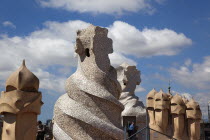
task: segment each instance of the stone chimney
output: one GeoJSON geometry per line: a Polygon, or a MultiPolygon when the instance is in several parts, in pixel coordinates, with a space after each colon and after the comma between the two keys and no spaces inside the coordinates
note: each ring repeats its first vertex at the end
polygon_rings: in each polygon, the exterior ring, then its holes
{"type": "Polygon", "coordinates": [[[25,64],[25,60],[23,60],[23,62],[20,68],[10,75],[6,82],[6,91],[1,92],[0,103],[0,114],[4,116],[3,119],[4,120],[3,125],[2,140],[35,140],[36,138],[37,126],[37,115],[40,114],[41,107],[43,103],[41,100],[42,96],[41,92],[38,91],[39,85],[39,80],[33,73],[28,70],[25,64]]]}
{"type": "Polygon", "coordinates": [[[185,105],[187,106],[186,113],[187,120],[188,126],[188,133],[190,140],[199,140],[200,138],[200,121],[202,117],[202,115],[199,104],[193,99],[192,99],[185,105]]]}

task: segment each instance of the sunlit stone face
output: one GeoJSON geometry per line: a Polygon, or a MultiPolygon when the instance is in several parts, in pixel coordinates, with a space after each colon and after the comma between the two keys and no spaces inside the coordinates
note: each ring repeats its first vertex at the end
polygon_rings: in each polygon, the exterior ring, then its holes
{"type": "Polygon", "coordinates": [[[188,119],[188,134],[190,138],[190,140],[200,140],[200,120],[188,119]]]}
{"type": "Polygon", "coordinates": [[[154,102],[155,94],[158,92],[154,89],[148,93],[147,98],[147,108],[154,108],[154,102]]]}
{"type": "Polygon", "coordinates": [[[162,92],[164,91],[162,91],[158,92],[155,96],[154,107],[154,109],[162,110],[167,109],[169,109],[169,107],[170,103],[168,94],[164,93],[162,92]]]}
{"type": "Polygon", "coordinates": [[[170,106],[171,110],[171,114],[177,114],[177,115],[181,114],[185,114],[185,111],[186,107],[184,102],[181,96],[179,95],[175,95],[171,100],[171,105],[170,106]]]}
{"type": "Polygon", "coordinates": [[[80,30],[77,33],[77,37],[76,41],[75,52],[80,55],[83,53],[86,53],[87,50],[91,52],[89,53],[94,53],[94,55],[100,54],[101,55],[107,55],[113,53],[112,41],[111,39],[107,37],[108,31],[106,28],[101,28],[93,26],[90,26],[88,29],[80,30]]]}
{"type": "Polygon", "coordinates": [[[191,100],[186,104],[187,108],[186,110],[186,114],[188,121],[188,132],[190,139],[191,140],[199,140],[200,138],[200,121],[202,117],[202,115],[199,104],[192,99],[193,100],[191,100]]]}
{"type": "Polygon", "coordinates": [[[188,119],[201,119],[202,117],[202,115],[199,104],[192,99],[193,100],[191,100],[186,104],[187,108],[186,111],[186,115],[188,119]]]}

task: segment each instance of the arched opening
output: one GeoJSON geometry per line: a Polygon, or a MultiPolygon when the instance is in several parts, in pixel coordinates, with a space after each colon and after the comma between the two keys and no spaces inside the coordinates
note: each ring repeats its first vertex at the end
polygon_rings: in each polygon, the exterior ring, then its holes
{"type": "Polygon", "coordinates": [[[6,87],[6,92],[12,91],[18,89],[16,87],[9,85],[6,87]]]}
{"type": "Polygon", "coordinates": [[[86,48],[85,50],[85,54],[87,57],[91,57],[90,56],[89,48],[86,48]]]}

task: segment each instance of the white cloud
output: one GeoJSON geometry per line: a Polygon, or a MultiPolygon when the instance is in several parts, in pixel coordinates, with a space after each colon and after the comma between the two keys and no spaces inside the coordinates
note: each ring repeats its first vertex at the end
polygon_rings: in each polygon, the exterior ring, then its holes
{"type": "MultiPolygon", "coordinates": [[[[17,36],[9,37],[5,35],[1,35],[0,42],[0,48],[1,52],[0,59],[0,76],[1,85],[4,85],[5,81],[10,74],[19,67],[23,59],[26,59],[26,63],[28,68],[38,76],[40,80],[40,88],[49,90],[53,90],[59,92],[64,92],[64,83],[66,79],[66,75],[69,76],[71,67],[76,67],[76,58],[74,58],[74,44],[76,36],[76,31],[79,29],[85,28],[90,24],[82,21],[77,20],[75,21],[70,21],[61,23],[49,21],[44,23],[44,28],[40,30],[37,30],[24,37],[17,36]]],[[[132,65],[137,63],[119,53],[115,52],[111,56],[111,61],[114,66],[118,66],[125,61],[132,65]]]]}
{"type": "Polygon", "coordinates": [[[129,64],[130,65],[137,65],[137,63],[133,60],[126,57],[120,53],[119,54],[117,50],[116,52],[114,51],[113,53],[109,55],[110,61],[111,59],[111,64],[115,67],[119,66],[120,65],[125,62],[129,64]]]}
{"type": "Polygon", "coordinates": [[[190,66],[192,62],[191,59],[187,59],[184,64],[189,67],[190,66]]]}
{"type": "Polygon", "coordinates": [[[77,20],[79,21],[70,21],[61,23],[57,22],[52,22],[50,21],[45,23],[45,27],[43,29],[32,32],[30,35],[23,37],[16,36],[12,37],[5,36],[5,35],[1,36],[0,43],[0,48],[1,52],[0,59],[0,81],[5,82],[6,78],[16,69],[19,67],[23,59],[26,59],[26,63],[28,68],[38,76],[40,80],[40,87],[44,89],[53,90],[60,92],[64,90],[64,82],[66,78],[64,74],[60,72],[63,68],[68,69],[72,66],[76,66],[76,60],[73,55],[74,52],[73,43],[76,37],[76,31],[79,29],[85,28],[90,24],[85,22],[77,20]],[[51,70],[52,66],[55,69],[51,70]],[[55,74],[55,72],[59,72],[55,74]]]}
{"type": "Polygon", "coordinates": [[[200,89],[201,90],[209,90],[210,88],[210,56],[206,56],[205,58],[204,56],[204,61],[201,63],[197,63],[191,64],[191,61],[187,66],[185,61],[185,65],[181,66],[178,68],[172,68],[169,70],[174,80],[183,85],[187,87],[200,89]]]}
{"type": "MultiPolygon", "coordinates": [[[[95,13],[117,14],[120,15],[125,13],[126,12],[134,12],[143,11],[151,14],[156,10],[151,6],[151,2],[150,2],[146,0],[39,0],[41,5],[44,7],[60,8],[69,11],[76,11],[82,13],[88,12],[95,13]]],[[[156,0],[154,1],[159,3],[160,2],[164,0],[156,0]]]]}
{"type": "Polygon", "coordinates": [[[182,93],[182,95],[181,93],[182,97],[186,98],[189,102],[192,98],[193,100],[193,96],[191,94],[187,93],[182,93]]]}
{"type": "Polygon", "coordinates": [[[152,56],[165,55],[169,56],[171,55],[175,55],[181,51],[181,50],[187,46],[192,44],[192,43],[191,39],[187,38],[183,33],[177,33],[174,31],[166,28],[161,30],[144,28],[142,31],[133,26],[121,21],[115,21],[109,28],[109,35],[113,40],[114,49],[123,54],[130,55],[134,55],[138,57],[152,56]]]}
{"type": "Polygon", "coordinates": [[[16,27],[12,22],[8,21],[5,21],[1,24],[5,27],[16,28],[16,27]]]}
{"type": "MultiPolygon", "coordinates": [[[[9,37],[5,35],[0,35],[0,48],[1,52],[0,59],[0,81],[5,82],[6,78],[16,69],[19,67],[23,59],[26,59],[26,63],[28,68],[38,76],[40,80],[40,88],[45,89],[54,90],[58,92],[64,91],[64,82],[66,78],[70,75],[71,67],[76,67],[76,58],[74,58],[74,48],[73,48],[76,36],[76,31],[79,29],[85,28],[90,24],[82,21],[77,20],[75,21],[59,22],[55,22],[49,21],[44,23],[44,28],[33,32],[28,35],[23,37],[19,36],[9,37]]],[[[113,40],[114,53],[110,55],[112,65],[117,66],[125,62],[129,63],[131,65],[137,65],[137,63],[126,55],[134,55],[147,56],[156,55],[156,53],[164,55],[164,53],[158,52],[151,53],[152,50],[153,52],[153,48],[151,44],[156,44],[153,42],[159,42],[164,41],[156,37],[156,41],[145,39],[150,37],[150,35],[144,35],[144,31],[140,31],[133,26],[119,21],[113,23],[109,28],[109,35],[113,40]],[[140,55],[143,50],[150,53],[144,54],[145,55],[140,55]],[[136,37],[140,35],[142,38],[136,37]],[[140,45],[142,41],[144,45],[140,45]],[[133,48],[127,48],[131,46],[133,48]]],[[[172,33],[171,37],[179,37],[179,35],[173,31],[169,31],[168,36],[172,33]]],[[[165,46],[169,48],[169,50],[174,51],[170,44],[165,46]]],[[[157,32],[162,32],[162,30],[154,30],[157,32]]],[[[178,42],[180,40],[175,40],[178,42]]],[[[180,43],[183,45],[185,43],[180,43]]],[[[183,38],[181,37],[182,42],[183,38]]],[[[152,30],[146,29],[150,31],[152,30]]]]}
{"type": "Polygon", "coordinates": [[[169,81],[168,77],[166,77],[157,72],[156,72],[150,76],[154,77],[153,78],[160,80],[169,82],[169,81]]]}
{"type": "Polygon", "coordinates": [[[140,84],[138,87],[137,85],[135,92],[142,92],[146,91],[145,87],[144,89],[140,84]]]}
{"type": "Polygon", "coordinates": [[[208,117],[208,104],[210,103],[208,103],[210,100],[210,92],[205,92],[207,93],[196,93],[193,97],[199,104],[202,111],[202,115],[204,119],[207,119],[208,117]]]}
{"type": "Polygon", "coordinates": [[[166,0],[154,0],[159,4],[163,4],[166,0]]]}
{"type": "MultiPolygon", "coordinates": [[[[47,22],[45,23],[45,27],[44,29],[32,32],[30,35],[23,37],[16,36],[14,37],[4,37],[0,40],[1,52],[4,54],[0,56],[3,60],[12,61],[8,64],[10,65],[15,62],[14,61],[14,57],[16,62],[15,64],[18,64],[22,59],[26,59],[29,63],[33,63],[33,66],[42,65],[44,66],[59,65],[75,66],[74,58],[71,54],[74,52],[73,43],[76,37],[76,32],[77,30],[82,28],[86,28],[89,24],[81,21],[70,21],[68,22],[61,23],[55,22],[47,22]],[[71,61],[69,63],[69,60],[73,60],[71,61]]],[[[2,65],[1,63],[6,63],[6,61],[1,61],[0,63],[2,65]]]]}
{"type": "Polygon", "coordinates": [[[47,72],[49,71],[43,71],[42,69],[38,68],[37,68],[35,72],[34,70],[34,74],[39,78],[40,82],[40,88],[50,90],[55,92],[55,91],[60,93],[64,93],[65,89],[64,88],[66,79],[68,78],[63,76],[64,75],[58,75],[60,76],[47,72]]]}

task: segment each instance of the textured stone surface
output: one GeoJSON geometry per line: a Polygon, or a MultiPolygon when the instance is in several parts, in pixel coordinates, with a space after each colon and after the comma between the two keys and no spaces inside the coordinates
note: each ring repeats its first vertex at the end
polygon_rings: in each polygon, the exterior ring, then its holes
{"type": "MultiPolygon", "coordinates": [[[[200,121],[202,117],[202,116],[199,104],[193,100],[193,99],[189,101],[185,98],[184,98],[177,94],[173,96],[169,94],[167,94],[162,91],[158,92],[158,93],[153,89],[152,91],[148,93],[147,98],[147,109],[150,121],[150,127],[156,130],[172,137],[178,140],[199,140],[200,138],[200,121]],[[170,111],[169,109],[170,106],[170,111]]],[[[154,136],[155,132],[151,131],[151,139],[162,140],[166,140],[170,139],[166,137],[165,138],[160,134],[155,134],[158,136],[154,136]]]]}
{"type": "MultiPolygon", "coordinates": [[[[149,118],[149,124],[150,128],[154,129],[154,130],[158,131],[167,135],[171,135],[169,123],[169,119],[170,101],[170,95],[166,93],[165,93],[161,90],[158,92],[154,89],[150,91],[147,96],[147,110],[149,118]]],[[[169,138],[163,135],[151,130],[150,132],[152,140],[168,140],[169,138]]]]}
{"type": "Polygon", "coordinates": [[[171,98],[171,106],[170,104],[172,119],[173,136],[173,137],[177,139],[178,140],[188,140],[189,138],[188,139],[186,128],[187,124],[185,120],[186,107],[185,103],[183,99],[180,95],[177,94],[171,98]]]}
{"type": "Polygon", "coordinates": [[[120,95],[121,89],[119,84],[117,80],[117,74],[115,69],[110,65],[110,61],[108,55],[113,52],[112,45],[112,40],[107,37],[108,29],[97,27],[92,25],[86,29],[78,31],[77,35],[75,51],[78,55],[78,67],[76,72],[67,79],[65,88],[67,93],[61,96],[56,103],[54,109],[54,121],[56,125],[54,127],[54,136],[56,140],[70,139],[79,140],[100,139],[105,140],[110,139],[123,139],[123,131],[121,127],[121,113],[123,109],[123,105],[118,101],[120,95]]]}
{"type": "Polygon", "coordinates": [[[202,116],[199,104],[193,99],[192,99],[186,104],[187,108],[186,112],[188,127],[188,133],[190,140],[199,140],[200,138],[200,121],[202,118],[202,116]]]}
{"type": "Polygon", "coordinates": [[[156,129],[154,129],[158,131],[166,134],[168,132],[166,132],[168,127],[169,119],[169,114],[170,102],[169,95],[165,93],[161,90],[156,94],[155,95],[154,109],[155,111],[155,123],[156,129]]]}
{"type": "Polygon", "coordinates": [[[0,113],[4,115],[4,119],[3,117],[4,122],[3,127],[2,140],[35,140],[36,138],[36,134],[37,128],[36,130],[37,120],[37,115],[40,114],[41,106],[43,104],[42,100],[41,102],[42,96],[40,92],[38,92],[39,84],[39,80],[34,74],[29,71],[25,65],[25,61],[23,61],[23,63],[21,67],[16,71],[12,74],[10,75],[6,82],[6,91],[3,91],[1,95],[0,102],[0,113]]]}
{"type": "MultiPolygon", "coordinates": [[[[119,101],[123,104],[125,109],[123,111],[121,115],[122,117],[125,116],[136,116],[136,126],[138,126],[138,130],[146,126],[146,110],[144,105],[135,94],[136,85],[139,85],[141,81],[140,76],[140,71],[136,69],[136,66],[131,66],[125,63],[122,64],[122,65],[117,68],[117,78],[121,86],[122,90],[119,101]]],[[[141,134],[138,135],[139,139],[144,139],[141,137],[141,134]]]]}
{"type": "Polygon", "coordinates": [[[155,94],[158,92],[154,89],[153,89],[148,93],[146,102],[147,106],[147,110],[149,121],[149,127],[154,129],[155,123],[155,117],[154,108],[155,94]]]}

